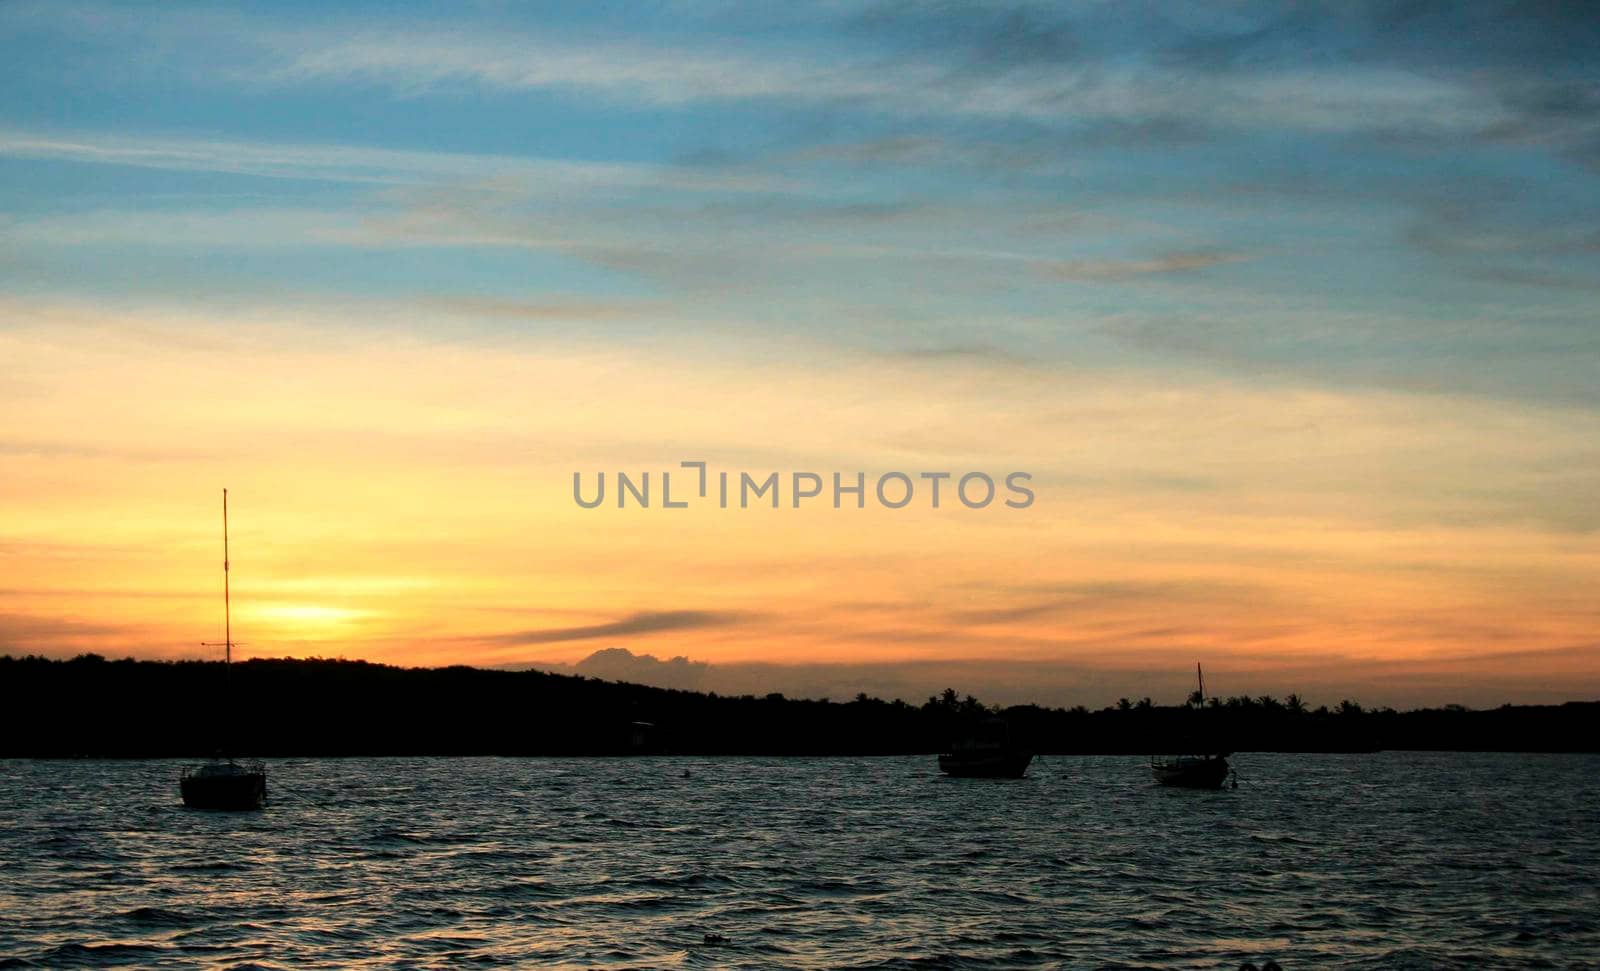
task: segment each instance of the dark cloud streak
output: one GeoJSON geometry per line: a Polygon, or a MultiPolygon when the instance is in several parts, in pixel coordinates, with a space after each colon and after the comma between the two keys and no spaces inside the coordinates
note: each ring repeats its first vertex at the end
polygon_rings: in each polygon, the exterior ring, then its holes
{"type": "Polygon", "coordinates": [[[574,627],[531,629],[472,639],[480,643],[507,646],[531,645],[696,629],[728,625],[743,619],[745,615],[735,613],[693,610],[648,612],[637,612],[612,622],[574,627]]]}

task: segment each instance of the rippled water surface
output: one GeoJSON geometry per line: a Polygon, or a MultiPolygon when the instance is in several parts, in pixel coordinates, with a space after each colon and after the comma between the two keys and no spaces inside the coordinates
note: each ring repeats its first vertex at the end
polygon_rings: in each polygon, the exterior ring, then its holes
{"type": "Polygon", "coordinates": [[[1154,787],[1137,758],[1044,758],[1020,782],[942,779],[930,759],[467,759],[283,760],[270,763],[272,804],[262,812],[218,815],[180,807],[175,762],[0,762],[0,966],[237,965],[308,967],[512,965],[542,967],[1237,967],[1244,959],[1296,967],[1576,966],[1600,963],[1600,760],[1589,756],[1384,754],[1372,756],[1240,755],[1240,789],[1198,793],[1154,787]]]}

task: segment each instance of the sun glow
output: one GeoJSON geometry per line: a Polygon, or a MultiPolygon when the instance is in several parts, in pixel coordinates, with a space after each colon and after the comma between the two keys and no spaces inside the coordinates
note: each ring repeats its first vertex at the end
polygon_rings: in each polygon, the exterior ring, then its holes
{"type": "Polygon", "coordinates": [[[318,604],[296,603],[292,604],[266,604],[253,607],[241,612],[242,619],[252,620],[271,625],[302,629],[340,627],[372,617],[372,612],[349,608],[318,604]]]}
{"type": "Polygon", "coordinates": [[[575,662],[608,646],[719,663],[894,663],[955,658],[1184,669],[1197,654],[1243,669],[1427,663],[1432,671],[1471,657],[1475,678],[1580,667],[1599,615],[1589,592],[1600,561],[1586,510],[1526,470],[1592,470],[1600,424],[1588,410],[1374,390],[1340,393],[1196,380],[1176,388],[1162,375],[1123,369],[1058,378],[981,360],[961,364],[962,410],[946,407],[952,364],[940,358],[819,365],[796,349],[786,358],[610,350],[532,336],[450,346],[409,339],[354,345],[333,310],[324,328],[249,318],[208,324],[161,313],[91,313],[82,327],[58,327],[48,308],[13,300],[0,347],[15,375],[10,395],[26,433],[0,461],[0,563],[27,581],[0,583],[0,649],[189,656],[221,635],[221,548],[214,485],[231,485],[233,632],[247,657],[346,655],[405,664],[575,662]],[[574,471],[663,469],[691,457],[728,469],[863,470],[874,481],[885,469],[1026,468],[1039,499],[1025,509],[792,507],[582,508],[571,497],[574,471]],[[220,383],[231,357],[208,344],[149,338],[183,327],[194,340],[251,341],[252,381],[237,388],[220,383]],[[673,431],[657,441],[641,432],[641,414],[673,431]],[[794,425],[795,388],[803,388],[807,421],[794,425]]]}

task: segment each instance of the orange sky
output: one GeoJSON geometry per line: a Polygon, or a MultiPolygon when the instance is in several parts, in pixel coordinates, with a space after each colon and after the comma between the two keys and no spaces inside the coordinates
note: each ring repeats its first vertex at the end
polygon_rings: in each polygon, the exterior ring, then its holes
{"type": "MultiPolygon", "coordinates": [[[[1380,390],[1341,391],[1129,369],[1043,369],[1004,359],[867,355],[846,363],[802,342],[641,341],[630,347],[527,337],[371,338],[364,321],[394,308],[348,305],[215,315],[11,299],[0,305],[6,439],[0,461],[0,650],[193,658],[220,635],[219,489],[232,490],[235,635],[245,655],[349,656],[411,664],[573,662],[605,646],[706,661],[792,664],[985,660],[1186,673],[1196,658],[1265,690],[1317,695],[1321,683],[1388,670],[1429,673],[1432,687],[1472,697],[1594,693],[1600,541],[1572,527],[1561,475],[1596,469],[1600,424],[1592,411],[1380,390]],[[658,472],[696,458],[736,473],[942,471],[1031,472],[1037,499],[1031,507],[865,509],[800,508],[578,509],[571,497],[571,473],[658,472]]],[[[1039,700],[1096,704],[1112,700],[1066,680],[1039,700]]]]}

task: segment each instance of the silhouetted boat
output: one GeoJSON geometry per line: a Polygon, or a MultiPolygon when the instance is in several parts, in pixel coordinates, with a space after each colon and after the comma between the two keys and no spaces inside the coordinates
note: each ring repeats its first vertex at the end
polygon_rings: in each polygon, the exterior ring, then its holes
{"type": "Polygon", "coordinates": [[[1151,767],[1155,780],[1163,785],[1190,788],[1221,788],[1228,779],[1231,769],[1224,752],[1220,754],[1197,756],[1179,756],[1168,758],[1152,758],[1151,767]]]}
{"type": "MultiPolygon", "coordinates": [[[[207,763],[186,768],[180,776],[180,792],[184,804],[192,808],[214,810],[250,810],[260,808],[266,801],[266,772],[263,763],[256,761],[239,762],[219,755],[207,763]]],[[[224,686],[220,697],[224,703],[218,706],[226,712],[230,686],[231,662],[231,613],[228,544],[227,490],[223,489],[223,506],[225,639],[222,645],[208,644],[202,646],[223,646],[225,650],[224,686]]]]}
{"type": "Polygon", "coordinates": [[[1011,744],[1008,727],[1004,720],[996,718],[984,722],[971,736],[953,742],[950,752],[939,755],[938,763],[942,773],[957,777],[1000,778],[1019,778],[1023,776],[1034,755],[1011,744]]]}
{"type": "Polygon", "coordinates": [[[180,780],[180,789],[184,803],[191,808],[215,810],[253,810],[261,807],[266,799],[266,774],[264,764],[258,761],[237,762],[233,759],[219,759],[185,769],[180,780]]]}
{"type": "MultiPolygon", "coordinates": [[[[1150,768],[1155,781],[1163,785],[1177,787],[1214,789],[1221,788],[1229,779],[1232,771],[1227,759],[1228,751],[1208,754],[1161,757],[1151,756],[1150,768]]],[[[1197,663],[1198,696],[1201,707],[1205,702],[1202,667],[1197,663]]]]}

